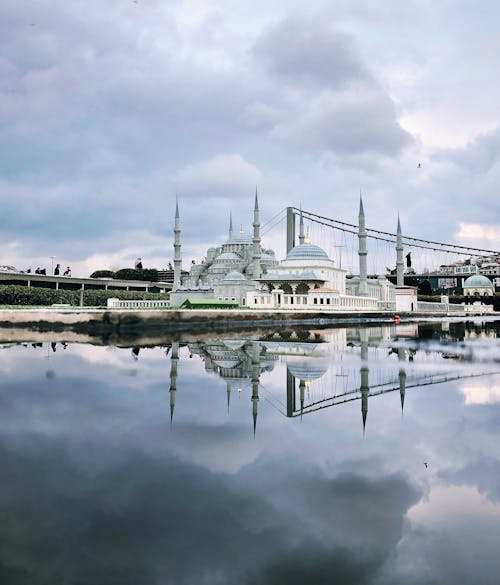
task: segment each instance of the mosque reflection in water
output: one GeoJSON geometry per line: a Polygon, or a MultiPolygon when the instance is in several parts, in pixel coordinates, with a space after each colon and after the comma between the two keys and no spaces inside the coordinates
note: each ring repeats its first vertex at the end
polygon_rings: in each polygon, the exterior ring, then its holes
{"type": "MultiPolygon", "coordinates": [[[[497,336],[493,324],[452,324],[445,322],[438,326],[410,324],[363,328],[319,330],[281,330],[257,339],[215,339],[184,343],[174,342],[167,346],[166,354],[170,356],[170,420],[172,425],[176,403],[177,381],[181,346],[187,348],[189,358],[198,357],[203,361],[206,372],[219,377],[224,381],[227,395],[227,408],[229,414],[232,393],[250,393],[254,435],[257,427],[259,397],[265,389],[265,375],[273,371],[277,362],[284,362],[286,374],[283,386],[286,391],[286,400],[266,394],[267,401],[288,418],[300,417],[324,409],[354,401],[360,401],[363,434],[366,430],[369,398],[389,393],[399,393],[402,414],[407,389],[415,388],[494,373],[482,365],[480,369],[471,367],[473,360],[467,349],[460,350],[458,342],[479,337],[497,336]],[[443,351],[447,342],[453,343],[454,352],[443,351]],[[370,375],[370,361],[374,356],[376,360],[373,375],[370,375]],[[431,340],[439,341],[438,349],[432,350],[431,340]],[[465,369],[457,366],[469,364],[465,369]]],[[[136,347],[132,351],[136,359],[141,348],[136,347]]]]}

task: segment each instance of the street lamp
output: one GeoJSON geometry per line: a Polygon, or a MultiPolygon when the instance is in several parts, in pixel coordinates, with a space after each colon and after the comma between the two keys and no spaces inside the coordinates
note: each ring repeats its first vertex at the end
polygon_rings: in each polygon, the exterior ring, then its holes
{"type": "Polygon", "coordinates": [[[54,272],[54,260],[56,257],[54,256],[52,256],[50,257],[52,262],[51,269],[51,273],[53,276],[54,272]]]}

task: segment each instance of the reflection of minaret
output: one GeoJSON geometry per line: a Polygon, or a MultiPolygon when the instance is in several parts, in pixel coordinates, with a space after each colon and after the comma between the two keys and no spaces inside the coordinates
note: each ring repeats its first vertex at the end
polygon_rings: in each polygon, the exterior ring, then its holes
{"type": "Polygon", "coordinates": [[[360,329],[361,347],[361,366],[360,370],[361,378],[361,384],[360,388],[361,396],[361,404],[363,427],[363,436],[365,432],[368,409],[369,381],[369,369],[366,363],[368,356],[368,343],[369,329],[360,329]]]}
{"type": "Polygon", "coordinates": [[[252,398],[251,396],[252,403],[252,407],[253,425],[254,437],[256,432],[256,426],[258,410],[258,405],[259,397],[258,390],[259,386],[260,366],[260,343],[252,340],[252,398]]]}
{"type": "Polygon", "coordinates": [[[181,265],[182,259],[181,259],[180,224],[178,202],[176,201],[175,221],[174,228],[174,268],[173,291],[177,290],[181,284],[181,265]]]}
{"type": "Polygon", "coordinates": [[[227,398],[227,410],[229,416],[230,405],[230,401],[231,389],[229,381],[228,380],[226,384],[227,398]]]}
{"type": "Polygon", "coordinates": [[[170,396],[170,420],[172,425],[175,405],[176,386],[177,380],[177,373],[179,357],[179,342],[172,342],[171,360],[170,381],[170,388],[169,392],[170,396]]]}
{"type": "Polygon", "coordinates": [[[398,213],[397,233],[396,248],[397,257],[396,264],[396,282],[397,286],[404,286],[404,268],[403,253],[402,234],[399,216],[398,213]]]}
{"type": "Polygon", "coordinates": [[[302,418],[304,403],[305,395],[305,391],[306,385],[305,381],[301,379],[299,382],[299,390],[300,402],[301,418],[302,418]]]}
{"type": "Polygon", "coordinates": [[[361,194],[360,196],[360,202],[358,220],[359,224],[358,233],[358,241],[359,249],[358,247],[359,263],[359,296],[368,296],[367,273],[367,235],[365,223],[365,218],[363,204],[361,194]]]}
{"type": "Polygon", "coordinates": [[[253,278],[256,279],[260,278],[262,276],[260,263],[261,259],[260,223],[257,191],[256,187],[255,198],[254,212],[253,231],[253,259],[253,278]]]}
{"type": "MultiPolygon", "coordinates": [[[[406,384],[406,371],[404,367],[400,367],[399,372],[400,393],[401,405],[401,410],[403,415],[406,384]]],[[[403,362],[405,358],[405,353],[404,349],[400,347],[398,350],[398,359],[403,362]]]]}

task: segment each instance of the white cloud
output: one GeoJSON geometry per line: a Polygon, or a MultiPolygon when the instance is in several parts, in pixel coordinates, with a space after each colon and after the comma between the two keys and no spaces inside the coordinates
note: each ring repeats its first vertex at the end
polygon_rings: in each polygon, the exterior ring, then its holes
{"type": "Polygon", "coordinates": [[[260,170],[253,164],[247,161],[240,154],[232,154],[228,155],[219,155],[204,161],[186,166],[177,175],[176,180],[181,194],[190,196],[211,198],[215,197],[248,198],[262,177],[260,170]]]}

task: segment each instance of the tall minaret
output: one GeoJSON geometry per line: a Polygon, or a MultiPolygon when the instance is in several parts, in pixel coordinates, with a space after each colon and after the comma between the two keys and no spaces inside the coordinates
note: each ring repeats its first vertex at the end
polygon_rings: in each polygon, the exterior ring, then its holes
{"type": "Polygon", "coordinates": [[[173,291],[177,290],[181,284],[181,251],[180,234],[181,232],[180,227],[180,223],[178,203],[176,199],[175,223],[174,228],[174,268],[173,291]]]}
{"type": "Polygon", "coordinates": [[[233,227],[232,216],[232,212],[230,212],[229,232],[229,240],[231,240],[233,236],[233,227]]]}
{"type": "Polygon", "coordinates": [[[176,391],[177,377],[177,373],[179,357],[179,342],[175,340],[172,344],[171,360],[170,379],[170,388],[169,392],[170,396],[170,421],[172,426],[175,404],[176,391]]]}
{"type": "Polygon", "coordinates": [[[402,235],[399,214],[398,215],[397,231],[396,250],[397,259],[396,262],[397,286],[404,286],[404,269],[403,252],[402,235]]]}
{"type": "Polygon", "coordinates": [[[260,263],[261,257],[260,232],[260,228],[259,209],[258,204],[257,187],[255,194],[254,217],[253,226],[254,231],[253,236],[253,279],[259,279],[262,275],[261,267],[260,263]]]}
{"type": "Polygon", "coordinates": [[[367,237],[363,204],[361,194],[360,195],[360,202],[358,220],[359,224],[358,233],[359,250],[358,248],[359,262],[359,289],[358,294],[361,296],[368,296],[367,271],[367,237]]]}
{"type": "Polygon", "coordinates": [[[256,341],[252,341],[252,388],[252,395],[251,399],[252,403],[253,428],[254,436],[255,438],[259,396],[258,391],[259,387],[260,365],[260,343],[256,341]]]}
{"type": "Polygon", "coordinates": [[[299,240],[299,244],[303,244],[305,240],[304,229],[304,224],[303,219],[302,208],[300,208],[300,221],[299,240]]]}

